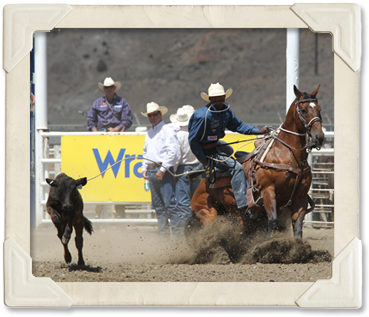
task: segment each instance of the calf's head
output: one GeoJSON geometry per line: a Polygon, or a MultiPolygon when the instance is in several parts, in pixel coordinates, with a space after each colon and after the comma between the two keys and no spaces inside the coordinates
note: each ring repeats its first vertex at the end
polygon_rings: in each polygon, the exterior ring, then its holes
{"type": "Polygon", "coordinates": [[[73,210],[75,203],[80,196],[77,189],[87,184],[87,178],[81,178],[76,180],[70,177],[63,173],[60,173],[54,180],[49,178],[44,179],[52,188],[49,194],[53,194],[53,197],[58,200],[61,205],[63,211],[67,212],[73,210]]]}

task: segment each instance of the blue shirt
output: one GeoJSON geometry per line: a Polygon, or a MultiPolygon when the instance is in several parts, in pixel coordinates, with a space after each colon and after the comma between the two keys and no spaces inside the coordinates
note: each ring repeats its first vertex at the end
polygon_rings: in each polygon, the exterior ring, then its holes
{"type": "Polygon", "coordinates": [[[112,127],[119,127],[120,131],[124,126],[126,130],[132,125],[133,120],[130,107],[125,99],[115,94],[112,102],[108,104],[106,96],[100,98],[95,101],[92,106],[87,116],[87,120],[88,128],[90,131],[94,128],[101,129],[108,125],[112,127]]]}
{"type": "Polygon", "coordinates": [[[207,144],[212,143],[221,139],[225,136],[225,129],[247,135],[257,134],[259,130],[253,126],[245,123],[239,120],[231,109],[227,105],[224,110],[217,110],[210,102],[209,104],[201,108],[194,112],[190,119],[188,127],[189,133],[189,143],[192,151],[199,160],[201,162],[206,161],[207,159],[201,146],[203,144],[207,144]]]}

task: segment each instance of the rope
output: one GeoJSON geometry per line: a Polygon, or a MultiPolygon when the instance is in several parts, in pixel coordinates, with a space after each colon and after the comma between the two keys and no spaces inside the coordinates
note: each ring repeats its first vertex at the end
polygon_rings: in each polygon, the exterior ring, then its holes
{"type": "MultiPolygon", "coordinates": [[[[206,171],[206,169],[193,171],[189,171],[181,174],[175,174],[173,173],[168,169],[154,161],[150,159],[142,157],[137,157],[137,159],[147,160],[151,162],[159,165],[162,167],[174,177],[178,177],[192,173],[206,171]]],[[[98,177],[103,174],[117,164],[127,159],[124,158],[116,162],[106,169],[99,174],[87,180],[88,181],[92,180],[98,177]]]]}
{"type": "MultiPolygon", "coordinates": [[[[193,171],[188,171],[184,173],[180,174],[175,174],[173,173],[168,169],[154,161],[150,159],[143,157],[138,157],[137,159],[147,160],[151,162],[159,165],[162,167],[174,177],[179,177],[185,175],[186,175],[193,173],[204,172],[208,169],[197,170],[193,171]]],[[[87,180],[88,181],[92,180],[98,177],[103,174],[117,164],[127,159],[124,158],[116,162],[106,169],[97,175],[87,180]]],[[[218,160],[210,157],[206,157],[220,162],[225,162],[225,161],[231,158],[233,154],[243,147],[250,143],[254,142],[252,141],[247,140],[248,142],[243,145],[233,152],[227,159],[223,160],[218,160]]],[[[244,141],[236,141],[239,142],[246,142],[244,141]]]]}
{"type": "MultiPolygon", "coordinates": [[[[248,142],[246,143],[235,150],[234,150],[232,154],[225,159],[224,160],[220,160],[210,157],[207,156],[207,158],[220,162],[224,162],[231,158],[234,154],[234,153],[238,151],[243,147],[253,142],[254,140],[259,139],[266,139],[272,136],[269,135],[267,136],[262,136],[264,137],[248,140],[246,140],[238,141],[230,143],[231,144],[244,142],[248,142]]],[[[188,171],[184,173],[180,174],[175,174],[173,173],[162,165],[150,159],[143,157],[137,157],[137,159],[139,159],[146,160],[159,165],[162,167],[174,177],[174,178],[179,177],[184,175],[188,175],[192,173],[205,172],[208,170],[206,169],[192,171],[188,171]]],[[[106,169],[97,175],[87,180],[88,181],[90,181],[98,177],[103,174],[117,164],[123,162],[121,161],[127,160],[124,158],[120,160],[111,165],[106,169]]],[[[229,145],[227,144],[229,143],[225,144],[224,145],[229,145]]]]}
{"type": "MultiPolygon", "coordinates": [[[[248,142],[246,143],[235,150],[233,151],[231,155],[230,155],[225,159],[221,160],[213,158],[207,156],[207,158],[210,158],[216,161],[220,162],[224,162],[231,158],[232,158],[233,155],[243,147],[253,142],[254,140],[259,139],[267,139],[271,137],[271,135],[267,135],[262,137],[250,140],[237,141],[232,143],[229,144],[231,144],[243,142],[248,142]]],[[[227,144],[229,143],[225,144],[224,145],[229,145],[227,144]]],[[[222,146],[224,146],[223,145],[219,145],[222,146]]]]}

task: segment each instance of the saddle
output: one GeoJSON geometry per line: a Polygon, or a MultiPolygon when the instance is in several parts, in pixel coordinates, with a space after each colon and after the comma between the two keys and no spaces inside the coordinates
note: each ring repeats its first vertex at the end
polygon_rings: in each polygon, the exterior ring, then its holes
{"type": "MultiPolygon", "coordinates": [[[[250,179],[248,180],[250,188],[246,192],[247,200],[249,209],[254,213],[257,212],[261,212],[263,209],[263,198],[258,195],[259,193],[256,187],[256,170],[254,173],[254,164],[252,164],[250,172],[250,179]]],[[[259,140],[254,143],[255,147],[254,151],[250,153],[244,152],[236,152],[235,156],[238,162],[242,164],[250,160],[255,160],[258,158],[264,158],[269,150],[274,140],[270,139],[266,141],[264,140],[259,140]]]]}
{"type": "Polygon", "coordinates": [[[209,178],[206,178],[206,181],[209,185],[209,189],[214,189],[227,187],[231,187],[231,181],[232,177],[230,172],[228,171],[217,170],[213,173],[211,181],[209,178]]]}
{"type": "MultiPolygon", "coordinates": [[[[276,171],[280,171],[289,172],[295,174],[296,178],[290,198],[286,204],[279,208],[283,209],[291,205],[293,197],[301,181],[303,175],[310,172],[312,167],[308,166],[304,168],[292,168],[291,166],[284,164],[266,163],[264,160],[267,154],[272,147],[275,141],[274,137],[263,140],[259,140],[254,143],[255,147],[254,151],[250,153],[246,152],[236,152],[234,156],[239,163],[242,164],[248,161],[252,161],[247,177],[248,177],[249,188],[246,193],[249,209],[253,214],[263,210],[263,199],[260,195],[259,191],[257,188],[257,182],[256,178],[258,169],[272,169],[276,171]]],[[[227,172],[214,171],[212,180],[207,179],[209,185],[209,189],[213,189],[225,187],[231,187],[231,175],[227,172]]],[[[311,208],[307,210],[309,212],[314,209],[315,205],[312,199],[307,195],[311,208]]],[[[304,167],[307,159],[307,155],[302,165],[304,167]]]]}
{"type": "MultiPolygon", "coordinates": [[[[237,161],[241,164],[249,160],[253,159],[257,157],[261,157],[264,153],[270,140],[267,143],[265,140],[255,141],[255,148],[252,153],[247,152],[239,151],[235,153],[235,157],[237,161]]],[[[220,188],[231,187],[231,181],[232,177],[229,171],[224,171],[218,170],[214,172],[212,180],[206,179],[209,185],[209,189],[215,189],[220,188]]],[[[258,212],[262,211],[263,198],[257,197],[255,202],[255,187],[251,186],[246,193],[247,197],[248,205],[252,212],[258,212]]]]}

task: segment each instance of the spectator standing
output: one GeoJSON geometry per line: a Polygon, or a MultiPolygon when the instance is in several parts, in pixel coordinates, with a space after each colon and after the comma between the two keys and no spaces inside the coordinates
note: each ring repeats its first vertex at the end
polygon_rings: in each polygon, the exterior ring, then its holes
{"type": "MultiPolygon", "coordinates": [[[[98,87],[105,92],[105,96],[95,100],[87,115],[87,120],[88,130],[94,132],[100,131],[113,132],[125,132],[132,124],[132,116],[130,107],[126,100],[115,93],[121,88],[121,83],[112,79],[111,77],[105,78],[104,83],[98,83],[98,87]]],[[[124,217],[124,206],[119,206],[115,206],[116,213],[118,218],[124,217]]],[[[100,218],[103,212],[103,205],[97,205],[95,210],[96,214],[95,218],[100,218]]]]}
{"type": "Polygon", "coordinates": [[[121,87],[121,83],[112,79],[111,77],[106,77],[103,84],[99,83],[98,87],[104,91],[105,95],[94,102],[87,116],[88,129],[93,132],[99,131],[116,132],[125,132],[132,124],[132,118],[131,109],[127,101],[123,98],[117,95],[116,93],[121,87]]]}
{"type": "Polygon", "coordinates": [[[151,102],[146,105],[147,113],[140,113],[147,118],[152,126],[146,134],[143,152],[143,158],[142,173],[144,178],[149,180],[153,208],[155,209],[158,222],[158,234],[161,239],[169,241],[170,237],[170,227],[171,227],[174,241],[183,231],[183,223],[179,213],[176,209],[175,192],[175,177],[168,172],[174,173],[173,167],[179,159],[179,152],[178,139],[175,131],[170,125],[166,125],[162,120],[162,116],[167,113],[168,109],[153,102],[151,102]]]}
{"type": "Polygon", "coordinates": [[[191,180],[185,175],[180,175],[193,169],[199,165],[199,162],[196,157],[192,152],[188,140],[188,123],[193,112],[194,112],[194,108],[188,104],[177,110],[176,114],[171,114],[170,119],[173,124],[177,125],[181,128],[177,133],[179,144],[180,158],[176,165],[175,170],[176,174],[181,176],[176,176],[176,209],[180,212],[184,228],[192,213],[191,208],[191,200],[193,195],[200,183],[201,179],[198,177],[191,180]]]}

